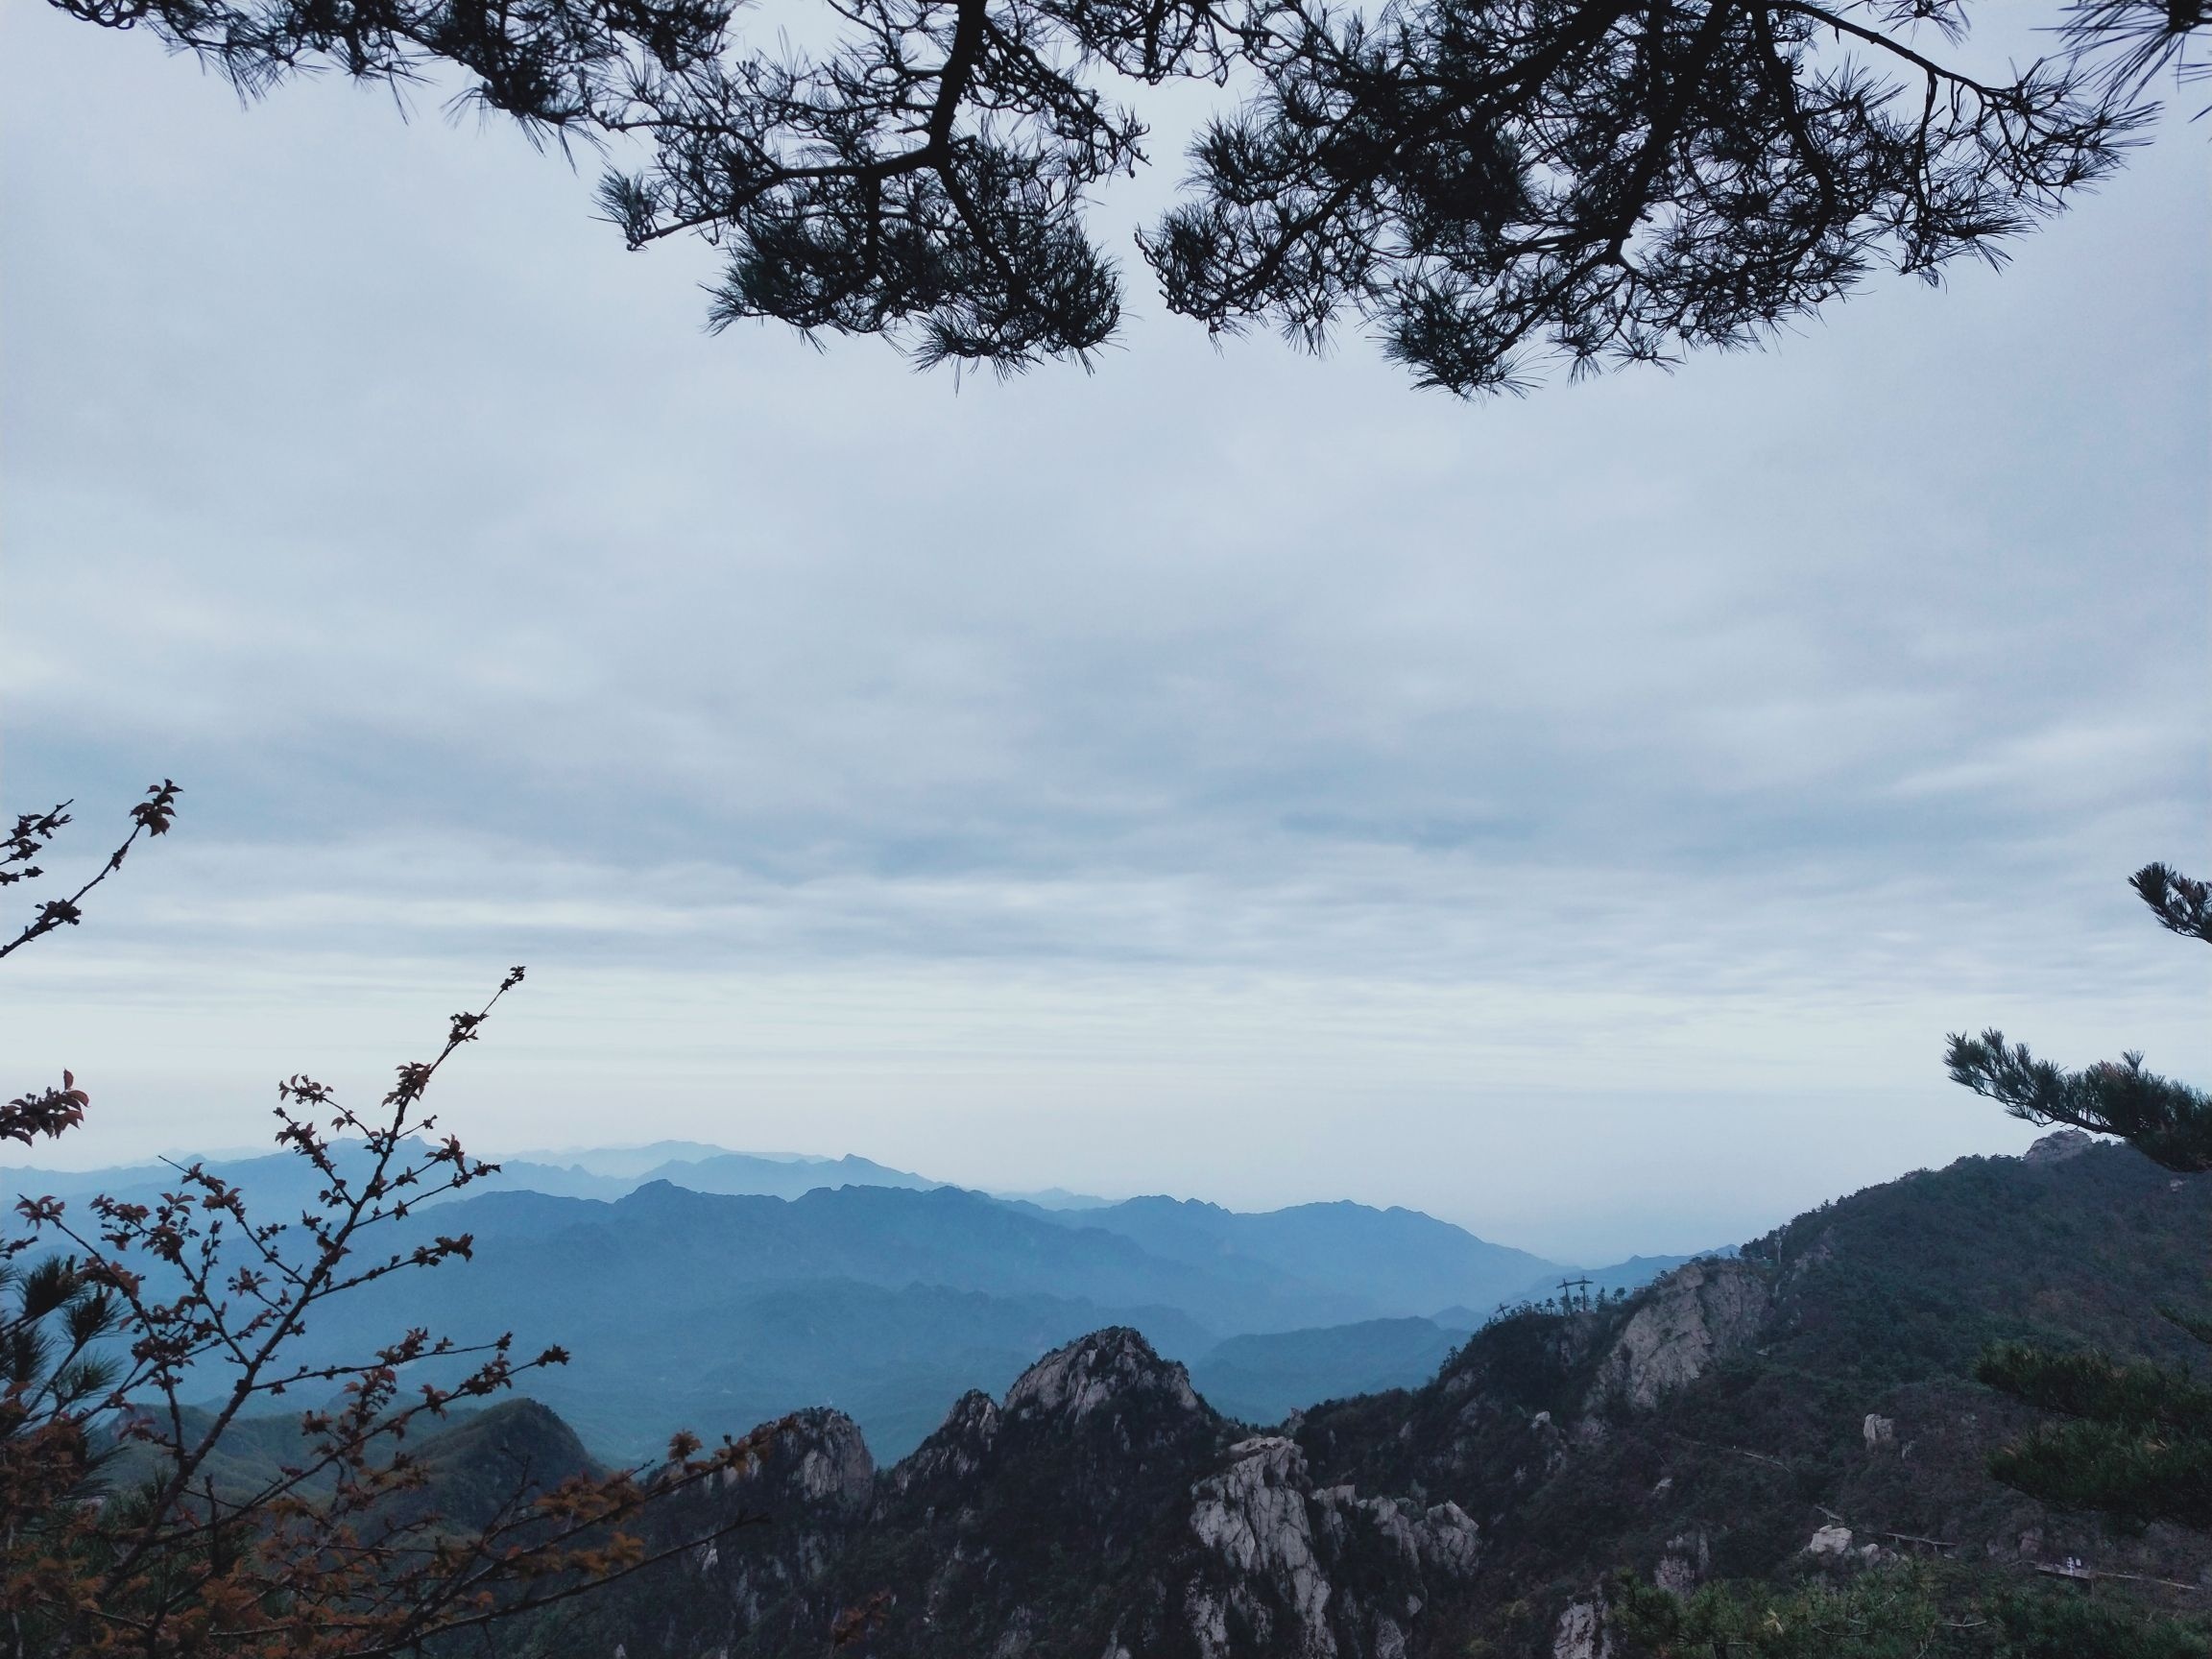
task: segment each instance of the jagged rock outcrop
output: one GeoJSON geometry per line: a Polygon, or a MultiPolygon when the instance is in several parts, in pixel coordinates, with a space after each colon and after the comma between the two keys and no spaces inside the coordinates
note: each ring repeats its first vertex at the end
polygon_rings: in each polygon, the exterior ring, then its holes
{"type": "Polygon", "coordinates": [[[956,1404],[942,1426],[880,1483],[870,1533],[898,1544],[878,1557],[862,1548],[839,1583],[853,1602],[888,1586],[894,1595],[874,1650],[902,1656],[1079,1654],[1090,1659],[1119,1642],[1143,1654],[1194,1651],[1172,1613],[1173,1596],[1165,1580],[1141,1570],[1172,1554],[1190,1492],[1234,1437],[1231,1427],[1195,1395],[1183,1365],[1161,1358],[1136,1331],[1100,1331],[1044,1357],[1018,1379],[999,1404],[974,1392],[956,1404]]]}
{"type": "Polygon", "coordinates": [[[2061,1128],[2035,1141],[2023,1155],[2023,1162],[2032,1166],[2055,1164],[2081,1155],[2096,1145],[2096,1138],[2084,1131],[2074,1128],[2061,1128]]]}
{"type": "Polygon", "coordinates": [[[1576,1600],[1564,1610],[1555,1628],[1551,1650],[1553,1659],[1611,1659],[1613,1646],[1605,1623],[1601,1605],[1595,1600],[1576,1600]]]}
{"type": "Polygon", "coordinates": [[[1766,1279],[1751,1263],[1729,1260],[1700,1260],[1663,1276],[1619,1335],[1601,1366],[1591,1399],[1594,1407],[1613,1397],[1640,1409],[1651,1409],[1666,1393],[1694,1382],[1718,1361],[1751,1352],[1772,1300],[1766,1279]]]}
{"type": "Polygon", "coordinates": [[[1186,1609],[1202,1659],[1262,1653],[1304,1659],[1403,1655],[1408,1630],[1439,1593],[1457,1588],[1473,1575],[1480,1556],[1480,1528],[1453,1502],[1428,1506],[1360,1494],[1349,1484],[1314,1489],[1304,1452],[1292,1439],[1265,1435],[1232,1446],[1221,1468],[1194,1486],[1190,1527],[1199,1555],[1186,1598],[1186,1609]]]}
{"type": "Polygon", "coordinates": [[[1227,1468],[1196,1484],[1190,1526],[1213,1572],[1192,1584],[1187,1602],[1192,1629],[1204,1659],[1224,1659],[1232,1650],[1233,1631],[1246,1631],[1261,1647],[1301,1659],[1334,1659],[1337,1649],[1326,1620],[1333,1590],[1317,1553],[1310,1511],[1311,1496],[1304,1455],[1292,1440],[1261,1437],[1231,1448],[1227,1468]]]}
{"type": "Polygon", "coordinates": [[[874,1463],[858,1426],[842,1412],[818,1407],[796,1415],[779,1437],[771,1453],[753,1470],[735,1475],[730,1482],[754,1503],[776,1503],[783,1496],[796,1497],[817,1514],[825,1506],[847,1517],[865,1509],[873,1496],[874,1463]]]}
{"type": "Polygon", "coordinates": [[[1652,1581],[1659,1587],[1679,1595],[1686,1595],[1705,1579],[1711,1569],[1710,1538],[1701,1528],[1670,1538],[1652,1575],[1652,1581]]]}
{"type": "Polygon", "coordinates": [[[598,1624],[629,1648],[683,1659],[818,1654],[842,1609],[872,1604],[877,1618],[856,1652],[895,1659],[1406,1659],[1431,1607],[1466,1591],[1483,1559],[1482,1528],[1452,1499],[1365,1490],[1345,1478],[1318,1484],[1303,1448],[1288,1436],[1245,1436],[1196,1395],[1182,1365],[1159,1358],[1135,1331],[1100,1331],[1041,1358],[998,1401],[971,1392],[909,1458],[877,1478],[852,1423],[832,1411],[801,1413],[759,1465],[663,1519],[676,1528],[760,1512],[769,1522],[696,1549],[621,1599],[620,1622],[598,1624]]]}
{"type": "Polygon", "coordinates": [[[1013,1423],[1056,1416],[1077,1425],[1102,1409],[1155,1403],[1173,1412],[1196,1415],[1205,1409],[1190,1385],[1187,1370],[1181,1363],[1162,1360],[1138,1332],[1125,1328],[1112,1328],[1073,1342],[1043,1358],[1017,1381],[1006,1397],[1002,1414],[1013,1423]]]}
{"type": "Polygon", "coordinates": [[[997,1402],[980,1391],[971,1390],[956,1402],[941,1428],[890,1474],[895,1490],[902,1494],[917,1487],[961,1482],[975,1474],[997,1442],[1001,1415],[997,1402]]]}

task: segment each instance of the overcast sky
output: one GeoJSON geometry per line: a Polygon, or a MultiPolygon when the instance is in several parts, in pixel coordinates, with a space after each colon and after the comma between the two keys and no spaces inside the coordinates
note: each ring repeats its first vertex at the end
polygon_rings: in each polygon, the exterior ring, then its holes
{"type": "Polygon", "coordinates": [[[2074,1063],[2137,1047],[2180,1075],[2212,1074],[2211,959],[2152,927],[2124,885],[2139,862],[2208,858],[2207,174],[2203,133],[2181,130],[1997,275],[1880,285],[1772,349],[1473,405],[1414,392],[1358,337],[1318,362],[1262,339],[1215,349],[1134,282],[1139,316],[1094,375],[918,376],[882,345],[702,330],[705,249],[624,254],[580,177],[514,137],[325,81],[253,108],[159,47],[7,0],[0,87],[4,145],[4,789],[9,811],[74,795],[82,824],[58,870],[95,861],[142,784],[167,773],[187,786],[177,834],[133,860],[79,929],[9,961],[0,1032],[10,1092],[73,1066],[96,1102],[65,1163],[259,1141],[276,1076],[302,1070],[369,1096],[515,961],[532,976],[444,1094],[450,1125],[486,1148],[695,1138],[741,1147],[864,1154],[968,1184],[1200,1195],[1249,1208],[1339,1195],[1420,1207],[1512,1243],[1585,1259],[1732,1240],[1863,1184],[2032,1136],[1942,1078],[1944,1032],[1994,1022],[2074,1063]]]}

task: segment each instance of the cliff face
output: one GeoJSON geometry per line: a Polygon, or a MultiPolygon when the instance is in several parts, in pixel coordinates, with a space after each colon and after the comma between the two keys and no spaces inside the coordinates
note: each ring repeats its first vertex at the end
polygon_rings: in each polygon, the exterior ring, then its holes
{"type": "Polygon", "coordinates": [[[1599,1370],[1592,1404],[1598,1407],[1616,1397],[1636,1409],[1649,1410],[1666,1393],[1695,1382],[1718,1362],[1743,1356],[1753,1348],[1772,1299],[1764,1276],[1741,1261],[1695,1262],[1662,1278],[1617,1336],[1599,1370]]]}
{"type": "MultiPolygon", "coordinates": [[[[1225,1465],[1194,1485],[1189,1523],[1191,1544],[1179,1563],[1191,1634],[1204,1659],[1261,1652],[1309,1659],[1395,1659],[1407,1651],[1407,1633],[1441,1590],[1469,1584],[1482,1553],[1480,1528],[1453,1502],[1425,1506],[1410,1501],[1360,1494],[1352,1484],[1315,1487],[1304,1451],[1290,1438],[1263,1435],[1230,1447],[1225,1465]]],[[[1116,1659],[1136,1659],[1130,1649],[1117,1645],[1116,1659]]]]}
{"type": "Polygon", "coordinates": [[[1984,1341],[2011,1334],[2154,1342],[2159,1287],[2212,1224],[2212,1184],[2176,1184],[2127,1153],[2101,1149],[2060,1161],[1980,1160],[1860,1194],[1754,1243],[1742,1261],[1691,1262],[1634,1298],[1567,1313],[1526,1310],[1486,1327],[1423,1388],[1322,1405],[1266,1433],[1222,1418],[1132,1330],[1103,1330],[1044,1357],[998,1401],[971,1393],[909,1458],[878,1476],[851,1424],[830,1411],[806,1414],[759,1470],[666,1523],[690,1527],[742,1510],[765,1519],[606,1597],[584,1644],[551,1642],[540,1650],[694,1659],[815,1659],[848,1609],[846,1652],[890,1659],[1442,1659],[1482,1640],[1496,1655],[1601,1659],[1615,1651],[1598,1585],[1620,1566],[1681,1591],[1709,1578],[1861,1570],[1893,1552],[1933,1548],[1964,1564],[2093,1556],[2100,1565],[2196,1577],[2186,1540],[2116,1540],[2042,1511],[1989,1482],[1983,1464],[2018,1423],[1966,1378],[1984,1341]]]}

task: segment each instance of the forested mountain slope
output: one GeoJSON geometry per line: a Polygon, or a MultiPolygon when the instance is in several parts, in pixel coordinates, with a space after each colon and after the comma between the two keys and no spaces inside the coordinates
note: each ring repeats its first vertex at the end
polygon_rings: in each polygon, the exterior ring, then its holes
{"type": "Polygon", "coordinates": [[[2132,1539],[2046,1512],[1990,1481],[1984,1458],[2018,1426],[2001,1401],[1967,1379],[1983,1342],[2015,1336],[2177,1356],[2154,1305],[2203,1294],[2212,1182],[2174,1179],[2125,1148],[2103,1147],[2061,1161],[1974,1160],[1868,1190],[1802,1217],[1729,1260],[1691,1263],[1635,1297],[1564,1314],[1521,1311],[1480,1331],[1422,1388],[1322,1405],[1265,1433],[1223,1417],[1133,1331],[1099,1332],[1041,1359],[999,1401],[971,1394],[918,1451],[879,1475],[850,1422],[819,1412],[793,1429],[767,1466],[709,1501],[767,1522],[612,1593],[572,1623],[516,1636],[517,1647],[682,1655],[819,1655],[841,1610],[869,1609],[857,1651],[909,1659],[1026,1655],[1105,1659],[1603,1653],[1607,1637],[1597,1586],[1623,1566],[1671,1583],[1863,1573],[1886,1557],[1915,1553],[1995,1586],[2041,1583],[2035,1568],[2077,1555],[2091,1569],[2195,1583],[2208,1565],[2203,1541],[2158,1530],[2132,1539]]]}

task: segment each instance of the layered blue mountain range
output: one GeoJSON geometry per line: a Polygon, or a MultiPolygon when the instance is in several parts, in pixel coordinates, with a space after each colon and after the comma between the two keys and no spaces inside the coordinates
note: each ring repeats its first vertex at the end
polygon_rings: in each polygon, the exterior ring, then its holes
{"type": "MultiPolygon", "coordinates": [[[[474,1261],[398,1275],[356,1292],[313,1324],[301,1358],[355,1356],[416,1324],[467,1340],[512,1331],[524,1353],[557,1342],[574,1356],[567,1367],[532,1376],[528,1391],[552,1406],[605,1455],[647,1455],[676,1428],[733,1432],[803,1405],[835,1405],[860,1421],[879,1456],[896,1457],[921,1440],[966,1389],[1002,1390],[1039,1353],[1106,1325],[1135,1326],[1225,1412],[1262,1423],[1331,1397],[1423,1382],[1465,1334],[1500,1305],[1548,1296],[1569,1269],[1413,1211],[1325,1202],[1255,1214],[1159,1196],[1067,1209],[965,1190],[860,1159],[779,1159],[684,1144],[509,1160],[497,1180],[417,1214],[394,1231],[473,1235],[474,1261]]],[[[298,1214],[319,1185],[301,1160],[280,1156],[212,1164],[264,1217],[298,1214]]],[[[10,1186],[79,1200],[96,1190],[142,1198],[175,1182],[159,1165],[70,1175],[16,1169],[10,1186]]],[[[1680,1259],[1647,1258],[1590,1275],[1603,1286],[1645,1282],[1680,1259]]]]}

